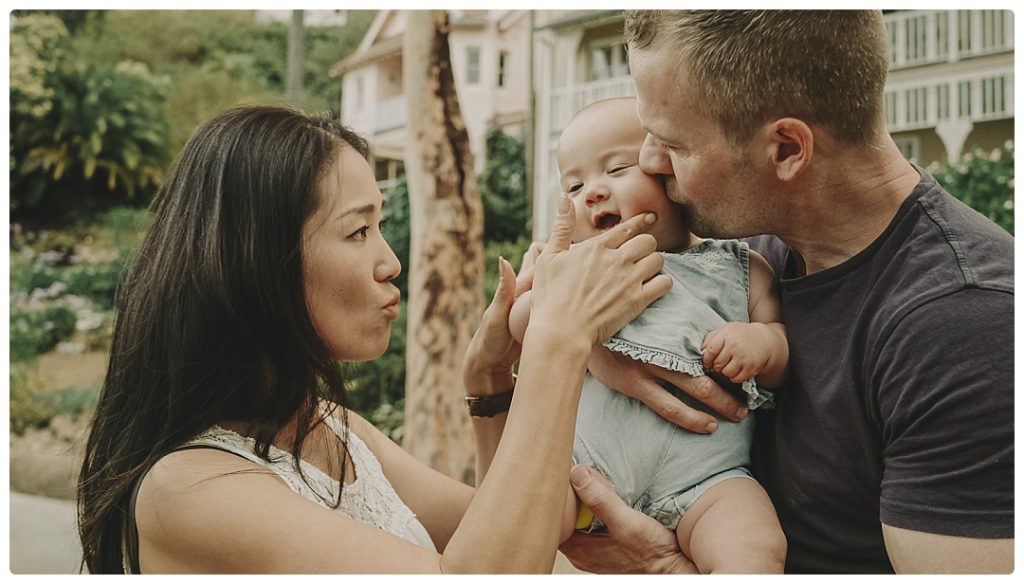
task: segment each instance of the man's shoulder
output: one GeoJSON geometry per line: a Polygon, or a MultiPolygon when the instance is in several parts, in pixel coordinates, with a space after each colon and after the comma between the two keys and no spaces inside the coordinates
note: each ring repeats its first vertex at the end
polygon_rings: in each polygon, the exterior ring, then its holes
{"type": "Polygon", "coordinates": [[[906,253],[894,259],[909,266],[912,272],[919,273],[953,271],[964,287],[974,287],[1013,292],[1013,236],[986,217],[949,193],[930,176],[923,173],[921,182],[913,197],[913,208],[907,217],[916,222],[916,226],[904,243],[906,253]],[[938,253],[928,253],[930,247],[938,253]]]}

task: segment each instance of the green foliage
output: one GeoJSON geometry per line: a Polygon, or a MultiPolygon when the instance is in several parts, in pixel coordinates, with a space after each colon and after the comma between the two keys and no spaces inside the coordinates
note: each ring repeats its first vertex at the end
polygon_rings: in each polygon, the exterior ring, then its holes
{"type": "Polygon", "coordinates": [[[503,257],[509,261],[518,274],[522,261],[523,256],[533,240],[528,236],[523,234],[517,241],[494,242],[486,243],[484,251],[485,263],[484,301],[489,303],[495,292],[499,278],[498,257],[503,257]]]}
{"type": "Polygon", "coordinates": [[[12,297],[10,308],[10,357],[12,361],[27,360],[54,347],[62,340],[69,338],[74,331],[77,320],[76,311],[66,303],[40,301],[29,303],[14,302],[12,297]]]}
{"type": "Polygon", "coordinates": [[[10,273],[10,288],[12,292],[21,291],[28,293],[36,289],[47,289],[58,282],[63,283],[63,278],[61,273],[53,264],[46,261],[39,255],[30,252],[26,260],[21,256],[11,258],[10,273]]]}
{"type": "Polygon", "coordinates": [[[392,324],[391,340],[388,348],[382,356],[371,361],[345,364],[348,407],[366,416],[384,403],[395,403],[404,397],[405,381],[405,359],[407,318],[406,313],[407,303],[402,301],[399,316],[392,324]]]}
{"type": "MultiPolygon", "coordinates": [[[[177,152],[198,124],[230,106],[257,101],[284,101],[288,26],[280,22],[261,22],[253,10],[209,10],[205,11],[103,11],[104,18],[90,21],[74,40],[74,50],[85,61],[112,63],[128,60],[145,63],[154,71],[171,78],[171,88],[164,110],[171,127],[169,151],[177,152]]],[[[339,27],[305,27],[304,86],[305,101],[301,106],[311,111],[339,111],[341,80],[329,76],[328,71],[336,62],[355,50],[377,11],[348,11],[347,25],[339,27]]]]}
{"type": "Polygon", "coordinates": [[[12,363],[9,374],[10,388],[9,398],[10,404],[10,430],[19,435],[23,434],[29,428],[46,426],[55,414],[52,408],[37,398],[30,385],[27,365],[18,363],[12,363]]]}
{"type": "Polygon", "coordinates": [[[385,402],[380,404],[365,416],[374,425],[394,441],[400,444],[404,436],[404,406],[405,402],[404,397],[392,403],[385,402]]]}
{"type": "Polygon", "coordinates": [[[393,187],[383,194],[384,198],[384,206],[382,216],[382,234],[397,256],[403,269],[399,276],[393,281],[402,293],[403,299],[408,294],[407,275],[410,264],[410,244],[411,234],[410,230],[411,220],[409,196],[407,178],[403,175],[393,187]]]}
{"type": "Polygon", "coordinates": [[[1008,141],[1002,149],[997,148],[989,152],[980,149],[964,154],[956,164],[931,165],[928,170],[945,189],[1013,235],[1014,225],[1014,146],[1012,141],[1008,141]]]}
{"type": "Polygon", "coordinates": [[[122,251],[113,262],[91,263],[83,263],[70,267],[64,276],[69,293],[89,299],[99,308],[105,310],[111,310],[115,307],[116,299],[116,292],[127,270],[127,266],[132,254],[126,251],[122,251]]]}
{"type": "Polygon", "coordinates": [[[18,18],[12,28],[12,60],[21,63],[12,88],[11,137],[11,216],[54,222],[57,216],[106,207],[133,199],[139,191],[152,192],[158,184],[167,161],[167,126],[160,108],[166,93],[166,81],[153,75],[140,63],[121,62],[115,65],[82,63],[68,47],[67,29],[54,16],[30,15],[18,18]]]}
{"type": "Polygon", "coordinates": [[[69,415],[75,417],[93,411],[98,402],[100,387],[41,389],[33,386],[29,370],[36,365],[32,362],[12,363],[9,374],[10,386],[10,430],[19,435],[32,428],[45,428],[56,415],[69,415]]]}
{"type": "Polygon", "coordinates": [[[499,127],[493,126],[488,129],[486,136],[486,162],[484,170],[478,179],[484,206],[484,232],[486,241],[515,241],[531,232],[531,213],[526,172],[525,144],[523,140],[505,134],[499,127]]]}

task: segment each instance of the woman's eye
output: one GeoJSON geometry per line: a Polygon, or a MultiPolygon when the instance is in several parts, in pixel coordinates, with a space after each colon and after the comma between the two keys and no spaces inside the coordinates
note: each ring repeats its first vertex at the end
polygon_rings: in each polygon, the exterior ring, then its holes
{"type": "Polygon", "coordinates": [[[364,226],[350,235],[349,237],[353,239],[361,240],[362,239],[366,239],[369,230],[369,226],[364,226]]]}

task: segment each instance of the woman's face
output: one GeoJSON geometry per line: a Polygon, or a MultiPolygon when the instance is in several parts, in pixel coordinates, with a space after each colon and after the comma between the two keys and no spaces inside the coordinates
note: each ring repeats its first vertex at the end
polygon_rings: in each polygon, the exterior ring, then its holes
{"type": "Polygon", "coordinates": [[[381,356],[388,346],[392,322],[398,315],[399,290],[390,282],[401,272],[400,263],[380,232],[382,197],[368,163],[351,147],[343,147],[334,166],[320,185],[320,205],[303,227],[303,266],[307,306],[314,326],[335,357],[343,361],[365,361],[381,356]]]}

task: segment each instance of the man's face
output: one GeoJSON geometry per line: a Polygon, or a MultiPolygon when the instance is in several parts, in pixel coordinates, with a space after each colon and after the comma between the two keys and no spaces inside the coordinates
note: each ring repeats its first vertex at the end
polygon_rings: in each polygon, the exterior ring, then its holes
{"type": "Polygon", "coordinates": [[[688,68],[681,64],[677,53],[656,42],[643,49],[629,51],[630,70],[637,88],[637,105],[640,121],[648,133],[640,153],[640,164],[645,172],[664,175],[668,197],[687,207],[691,213],[693,232],[700,236],[724,238],[739,237],[764,233],[764,188],[759,188],[756,161],[750,148],[731,144],[726,138],[717,122],[702,112],[691,91],[688,68]]]}

